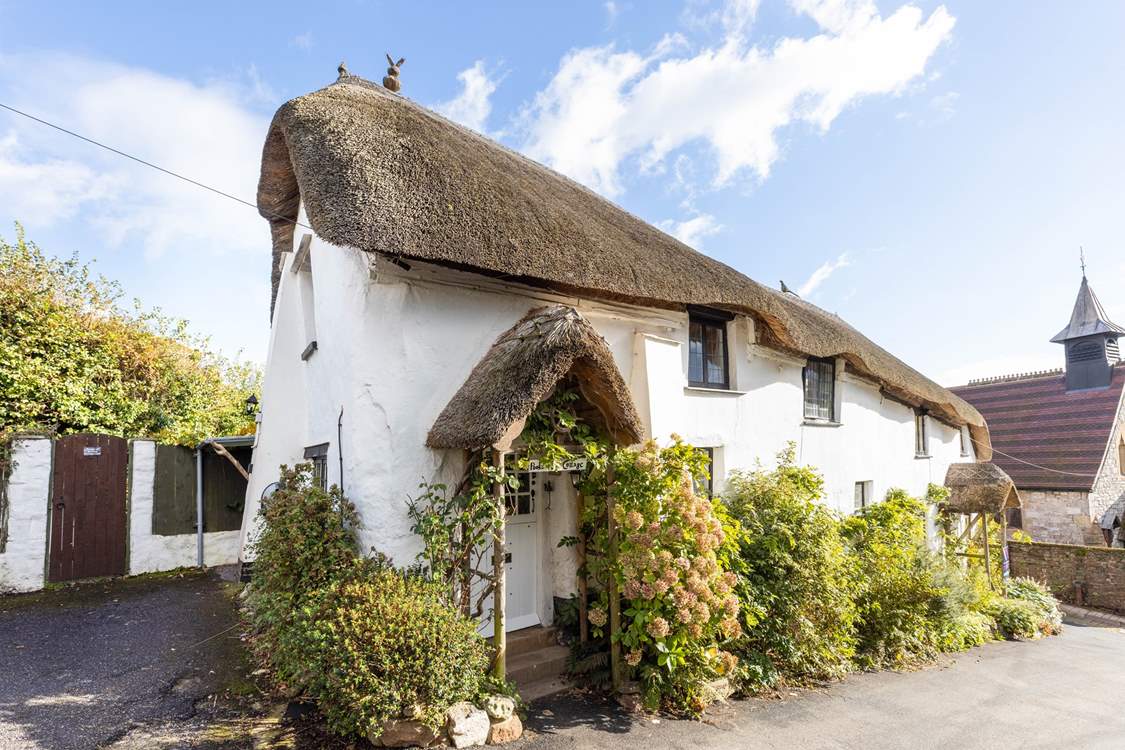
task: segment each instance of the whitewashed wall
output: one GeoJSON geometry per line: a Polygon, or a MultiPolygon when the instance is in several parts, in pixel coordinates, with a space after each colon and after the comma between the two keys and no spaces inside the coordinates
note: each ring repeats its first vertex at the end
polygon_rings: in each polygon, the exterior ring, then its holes
{"type": "MultiPolygon", "coordinates": [[[[460,473],[462,458],[459,451],[435,451],[425,448],[426,435],[434,420],[496,338],[530,309],[558,301],[578,308],[606,339],[650,434],[663,442],[674,432],[696,445],[716,448],[717,486],[729,471],[767,463],[792,440],[797,444],[799,462],[816,466],[826,478],[826,503],[843,512],[851,512],[855,482],[872,481],[876,500],[894,486],[922,496],[929,482],[941,483],[950,462],[973,459],[961,456],[959,430],[929,418],[930,458],[915,459],[913,409],[883,397],[874,385],[844,374],[838,383],[840,426],[830,427],[804,425],[801,374],[803,362],[755,345],[752,321],[741,317],[731,326],[732,392],[718,392],[687,388],[687,314],[617,306],[535,291],[413,262],[409,272],[353,249],[334,247],[315,238],[310,245],[318,350],[306,363],[298,356],[308,342],[297,275],[285,268],[279,291],[262,399],[263,416],[248,495],[244,535],[251,530],[260,492],[277,478],[277,464],[300,461],[303,447],[329,441],[329,479],[339,481],[337,419],[343,407],[344,489],[362,515],[361,545],[391,555],[399,565],[412,563],[420,545],[410,530],[405,505],[421,481],[452,483],[460,473]]],[[[560,557],[541,573],[541,592],[548,592],[569,564],[560,557]]],[[[543,525],[551,535],[567,522],[556,517],[543,525]]]]}
{"type": "MultiPolygon", "coordinates": [[[[128,571],[129,575],[171,570],[182,567],[195,567],[198,561],[197,534],[157,535],[152,533],[156,455],[156,445],[154,441],[136,440],[131,442],[128,571]]],[[[208,567],[237,563],[240,546],[240,531],[233,531],[204,533],[204,565],[208,567]]]]}
{"type": "Polygon", "coordinates": [[[14,440],[12,446],[12,457],[14,468],[9,478],[8,495],[10,505],[8,524],[8,541],[4,552],[0,553],[0,593],[10,593],[34,591],[43,588],[45,579],[53,445],[51,439],[34,437],[21,437],[14,440]]]}

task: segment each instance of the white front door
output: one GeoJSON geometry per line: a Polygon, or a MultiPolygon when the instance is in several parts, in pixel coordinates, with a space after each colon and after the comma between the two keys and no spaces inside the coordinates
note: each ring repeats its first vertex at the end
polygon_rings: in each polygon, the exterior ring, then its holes
{"type": "Polygon", "coordinates": [[[507,511],[505,556],[506,562],[506,594],[505,631],[512,631],[540,624],[536,606],[538,598],[537,574],[540,563],[538,549],[538,532],[536,520],[536,506],[539,475],[521,472],[517,474],[520,481],[519,489],[509,489],[507,495],[507,511]]]}

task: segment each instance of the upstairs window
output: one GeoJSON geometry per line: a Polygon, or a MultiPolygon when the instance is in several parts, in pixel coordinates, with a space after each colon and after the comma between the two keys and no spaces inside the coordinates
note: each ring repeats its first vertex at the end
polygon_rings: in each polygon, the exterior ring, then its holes
{"type": "Polygon", "coordinates": [[[730,388],[728,356],[727,324],[733,316],[716,311],[691,310],[689,314],[689,349],[688,378],[690,386],[726,390],[730,388]]]}
{"type": "Polygon", "coordinates": [[[831,359],[809,358],[803,371],[804,415],[806,419],[832,422],[836,421],[835,408],[835,361],[831,359]]]}
{"type": "Polygon", "coordinates": [[[920,458],[929,457],[926,415],[924,411],[919,410],[915,412],[914,418],[915,434],[915,455],[920,458]]]}

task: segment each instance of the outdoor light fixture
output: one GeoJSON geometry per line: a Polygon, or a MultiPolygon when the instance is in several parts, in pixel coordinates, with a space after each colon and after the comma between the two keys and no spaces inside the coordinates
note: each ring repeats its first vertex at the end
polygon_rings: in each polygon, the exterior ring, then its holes
{"type": "Polygon", "coordinates": [[[249,416],[255,414],[259,403],[257,397],[252,393],[245,400],[246,412],[249,416]]]}

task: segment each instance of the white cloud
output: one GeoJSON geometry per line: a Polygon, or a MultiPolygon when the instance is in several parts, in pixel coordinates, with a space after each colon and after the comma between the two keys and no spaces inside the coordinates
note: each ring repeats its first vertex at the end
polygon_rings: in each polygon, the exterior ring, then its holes
{"type": "Polygon", "coordinates": [[[641,171],[657,169],[672,152],[694,143],[705,144],[716,161],[712,184],[719,188],[744,171],[764,180],[780,154],[779,131],[795,123],[806,123],[825,132],[844,109],[867,95],[900,93],[923,73],[933,53],[951,34],[955,18],[941,5],[927,17],[916,6],[905,5],[884,18],[871,2],[792,0],[793,8],[812,17],[821,32],[808,38],[783,38],[767,49],[750,45],[746,34],[758,3],[733,0],[722,8],[723,42],[691,53],[683,36],[668,36],[649,53],[618,49],[613,45],[575,49],[564,56],[553,78],[522,112],[523,151],[597,190],[611,196],[622,193],[621,166],[626,159],[636,158],[641,171]]]}
{"type": "Polygon", "coordinates": [[[309,50],[313,45],[313,37],[311,32],[307,31],[295,36],[291,41],[292,46],[303,51],[309,50]]]}
{"type": "Polygon", "coordinates": [[[939,120],[947,120],[954,116],[956,112],[956,104],[960,94],[954,91],[951,91],[935,96],[930,101],[930,107],[937,113],[939,120]]]}
{"type": "Polygon", "coordinates": [[[703,247],[702,239],[723,230],[723,226],[711,214],[701,214],[683,221],[667,220],[659,223],[659,227],[685,244],[699,250],[703,247]]]}
{"type": "Polygon", "coordinates": [[[603,5],[607,17],[606,28],[612,28],[616,21],[621,11],[621,8],[615,0],[606,0],[603,5]]]}
{"type": "MultiPolygon", "coordinates": [[[[12,105],[170,170],[254,203],[262,144],[268,123],[266,115],[249,110],[243,102],[259,98],[266,89],[253,69],[242,83],[212,81],[202,85],[140,69],[55,52],[30,55],[0,56],[0,91],[12,105]]],[[[0,143],[0,194],[5,195],[5,212],[20,220],[50,222],[78,216],[112,246],[135,238],[152,258],[172,248],[217,254],[231,249],[260,253],[266,238],[264,223],[255,210],[13,115],[1,121],[10,134],[0,143]]]]}
{"type": "Polygon", "coordinates": [[[836,259],[828,261],[819,266],[799,288],[797,292],[800,297],[809,297],[836,271],[851,264],[849,254],[845,252],[839,255],[836,259]]]}
{"type": "Polygon", "coordinates": [[[484,133],[487,119],[491,111],[490,97],[495,92],[497,85],[489,76],[482,60],[477,60],[473,66],[462,71],[457,75],[462,87],[461,92],[452,100],[436,105],[435,109],[455,121],[478,132],[484,133]]]}

